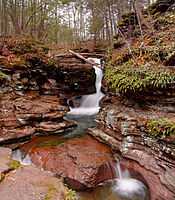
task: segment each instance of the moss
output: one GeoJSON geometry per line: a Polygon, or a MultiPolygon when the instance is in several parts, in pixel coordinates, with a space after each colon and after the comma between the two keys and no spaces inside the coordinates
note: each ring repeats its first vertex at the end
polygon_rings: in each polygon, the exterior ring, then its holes
{"type": "Polygon", "coordinates": [[[71,189],[67,189],[66,196],[65,200],[77,200],[77,196],[75,191],[71,189]]]}
{"type": "Polygon", "coordinates": [[[38,143],[38,147],[48,147],[57,146],[63,144],[64,144],[64,140],[53,140],[49,141],[46,141],[39,144],[38,143]]]}
{"type": "Polygon", "coordinates": [[[105,78],[109,87],[113,90],[118,92],[124,95],[136,95],[146,93],[151,93],[158,90],[163,90],[171,88],[174,83],[175,79],[175,73],[169,70],[165,70],[165,68],[163,67],[157,67],[155,70],[154,67],[149,67],[145,66],[135,67],[130,63],[132,62],[128,62],[123,65],[115,67],[113,66],[108,66],[105,71],[105,78]]]}
{"type": "Polygon", "coordinates": [[[8,75],[7,75],[3,72],[0,71],[0,80],[7,79],[8,79],[8,75]]]}
{"type": "Polygon", "coordinates": [[[44,199],[45,200],[52,200],[54,197],[57,191],[57,190],[54,186],[50,185],[48,189],[48,191],[44,199]]]}
{"type": "Polygon", "coordinates": [[[150,135],[157,138],[157,137],[160,138],[166,138],[164,137],[175,135],[175,122],[170,120],[166,118],[163,118],[159,119],[152,119],[148,120],[147,124],[146,125],[146,132],[150,135]]]}
{"type": "Polygon", "coordinates": [[[18,167],[22,167],[21,166],[20,162],[15,160],[11,160],[9,164],[10,169],[14,170],[20,168],[18,167]]]}

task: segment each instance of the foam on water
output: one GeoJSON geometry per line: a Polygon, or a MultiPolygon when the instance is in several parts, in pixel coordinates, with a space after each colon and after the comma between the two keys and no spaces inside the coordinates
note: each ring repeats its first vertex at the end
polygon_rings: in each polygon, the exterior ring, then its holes
{"type": "Polygon", "coordinates": [[[144,184],[140,181],[132,178],[124,178],[122,179],[118,179],[113,187],[113,191],[119,196],[123,198],[138,200],[145,200],[146,198],[146,188],[144,184]]]}
{"type": "MultiPolygon", "coordinates": [[[[82,96],[81,102],[80,103],[80,107],[76,108],[74,108],[70,107],[70,112],[67,114],[74,115],[94,115],[98,113],[100,108],[99,103],[102,98],[104,95],[101,91],[101,87],[103,75],[102,69],[101,68],[94,65],[93,68],[95,69],[96,79],[96,84],[95,82],[96,89],[96,93],[90,95],[86,95],[82,96]]],[[[91,58],[95,63],[100,64],[100,59],[91,58]]]]}
{"type": "Polygon", "coordinates": [[[140,181],[136,179],[130,177],[129,171],[127,170],[122,171],[119,163],[117,163],[116,170],[116,172],[119,176],[119,178],[115,180],[115,182],[112,189],[114,193],[115,193],[120,197],[123,199],[132,200],[146,200],[147,196],[147,189],[145,185],[140,181]]]}

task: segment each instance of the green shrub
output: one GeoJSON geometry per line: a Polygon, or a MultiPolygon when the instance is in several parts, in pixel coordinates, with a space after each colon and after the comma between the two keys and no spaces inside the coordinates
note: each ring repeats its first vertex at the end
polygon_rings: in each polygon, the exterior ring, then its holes
{"type": "Polygon", "coordinates": [[[164,138],[168,136],[175,135],[175,122],[165,118],[160,118],[162,119],[152,119],[148,120],[147,124],[146,125],[146,132],[150,135],[156,137],[164,138]]]}

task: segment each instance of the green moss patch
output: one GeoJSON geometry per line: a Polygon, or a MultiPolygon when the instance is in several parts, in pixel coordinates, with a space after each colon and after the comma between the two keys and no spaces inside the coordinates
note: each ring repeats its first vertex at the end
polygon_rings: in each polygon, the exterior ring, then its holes
{"type": "Polygon", "coordinates": [[[64,144],[64,140],[51,140],[49,141],[45,141],[37,145],[37,147],[48,147],[57,146],[63,144],[64,144]]]}
{"type": "Polygon", "coordinates": [[[57,191],[57,189],[53,186],[49,186],[48,191],[44,199],[45,200],[52,200],[54,197],[57,191]]]}
{"type": "Polygon", "coordinates": [[[175,135],[175,121],[172,121],[166,118],[163,118],[159,119],[152,119],[148,120],[147,124],[146,125],[146,132],[150,135],[157,138],[157,137],[160,138],[164,138],[170,136],[175,135]]]}
{"type": "Polygon", "coordinates": [[[171,88],[172,86],[175,82],[175,73],[169,70],[165,70],[165,68],[161,68],[161,67],[154,70],[150,67],[143,66],[136,68],[138,67],[133,67],[131,63],[126,64],[118,67],[108,66],[105,71],[105,78],[108,84],[111,89],[120,93],[124,95],[131,95],[129,94],[136,95],[146,93],[150,93],[159,90],[171,88]]]}
{"type": "Polygon", "coordinates": [[[65,200],[77,200],[77,196],[75,191],[71,189],[67,189],[66,196],[65,200]]]}
{"type": "Polygon", "coordinates": [[[8,75],[7,75],[4,73],[0,71],[0,80],[8,79],[8,75]]]}
{"type": "Polygon", "coordinates": [[[9,164],[9,168],[13,170],[18,169],[20,166],[21,168],[21,166],[20,162],[15,160],[11,160],[9,164]]]}

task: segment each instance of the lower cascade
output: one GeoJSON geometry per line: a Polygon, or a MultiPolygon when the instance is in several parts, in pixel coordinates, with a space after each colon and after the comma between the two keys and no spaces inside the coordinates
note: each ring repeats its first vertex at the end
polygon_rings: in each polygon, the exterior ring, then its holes
{"type": "Polygon", "coordinates": [[[18,161],[23,165],[31,165],[32,163],[32,162],[29,155],[28,154],[26,155],[23,153],[22,152],[20,149],[17,149],[13,151],[12,155],[12,159],[18,161]]]}
{"type": "Polygon", "coordinates": [[[117,163],[116,172],[117,173],[119,178],[115,180],[114,184],[112,188],[113,192],[117,194],[117,196],[123,200],[147,200],[147,189],[145,185],[140,181],[131,177],[129,172],[126,170],[122,171],[119,163],[117,163]]]}
{"type": "MultiPolygon", "coordinates": [[[[102,99],[104,95],[101,91],[101,84],[103,76],[103,73],[101,68],[94,65],[93,68],[95,69],[96,79],[96,84],[95,82],[96,89],[96,93],[90,95],[86,95],[82,96],[80,104],[80,106],[78,107],[72,108],[74,107],[70,107],[70,112],[67,114],[74,115],[94,115],[98,113],[100,108],[99,105],[100,100],[102,99]]],[[[100,59],[94,58],[89,58],[92,60],[97,64],[100,65],[100,59]]]]}

